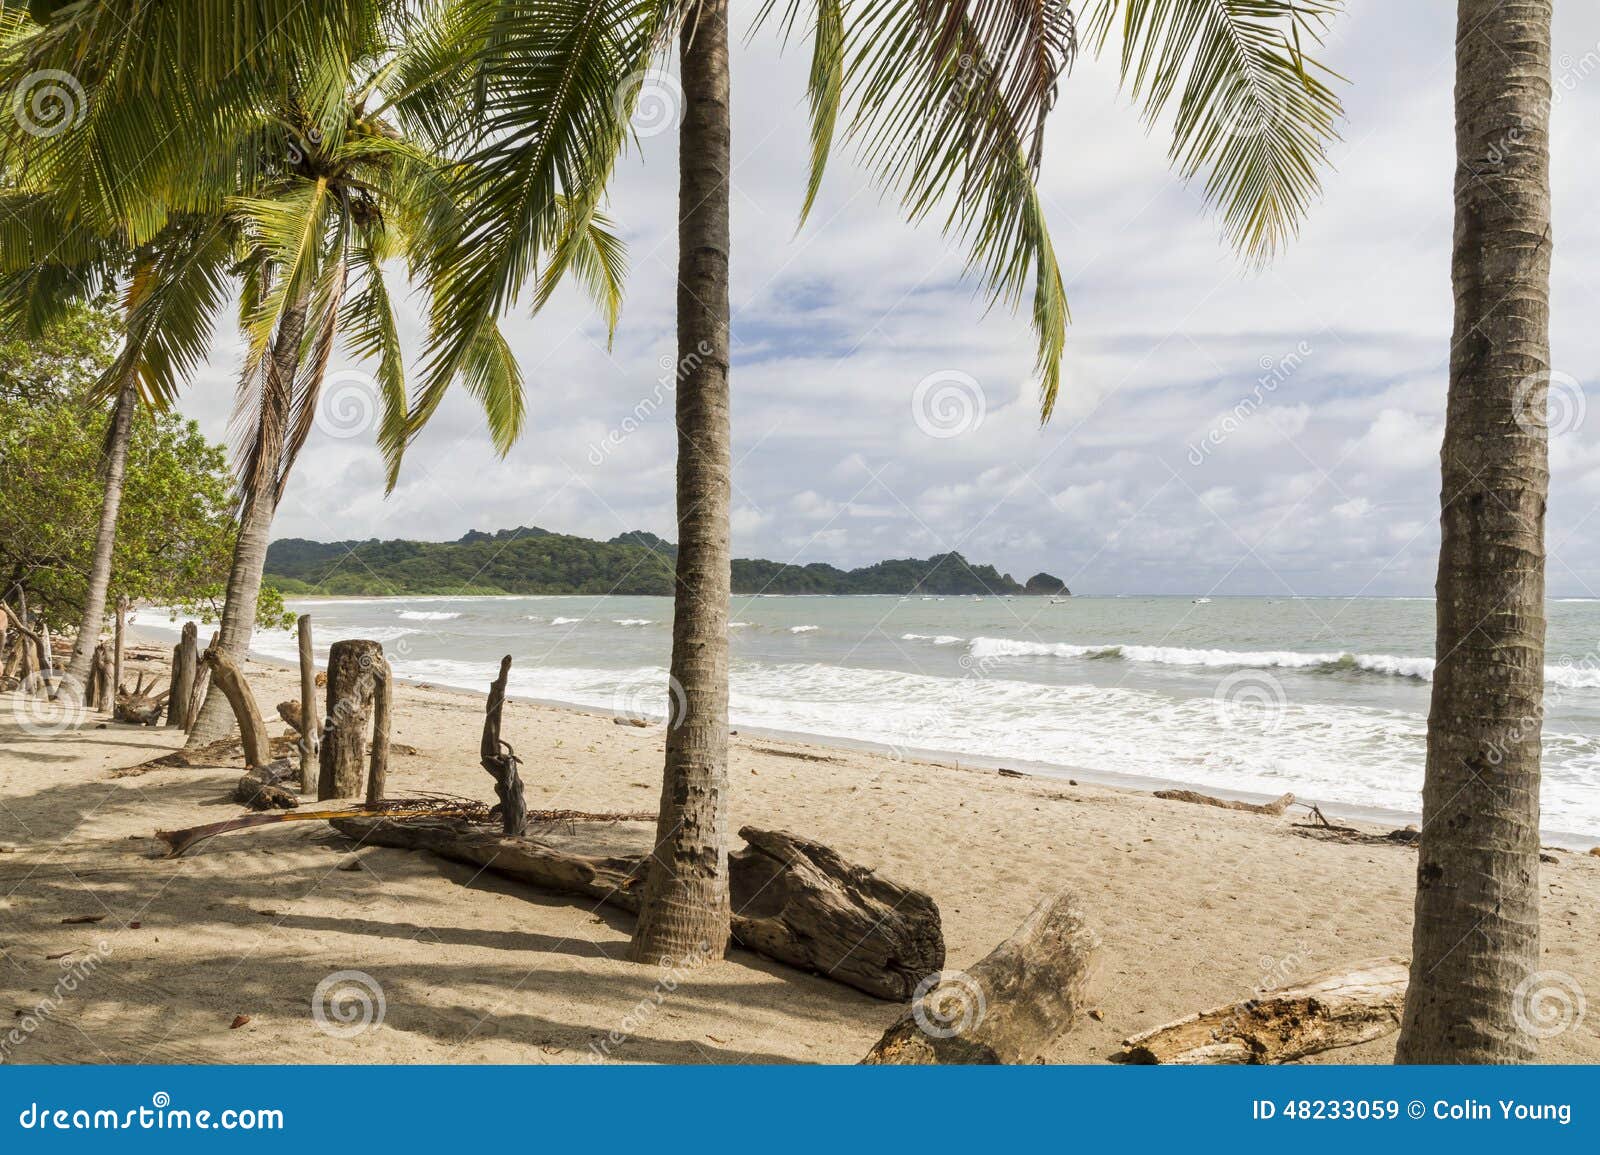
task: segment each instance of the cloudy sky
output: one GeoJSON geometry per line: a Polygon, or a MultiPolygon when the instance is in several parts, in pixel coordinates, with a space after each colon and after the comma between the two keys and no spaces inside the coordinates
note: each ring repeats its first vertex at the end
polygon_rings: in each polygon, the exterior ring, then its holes
{"type": "MultiPolygon", "coordinates": [[[[1351,83],[1324,196],[1295,245],[1265,272],[1247,272],[1223,246],[1197,191],[1171,177],[1161,130],[1146,134],[1109,64],[1084,57],[1065,82],[1049,131],[1042,185],[1073,311],[1061,398],[1051,424],[1039,427],[1028,323],[986,305],[961,276],[961,252],[931,227],[911,230],[841,153],[807,228],[794,231],[805,178],[804,48],[782,53],[771,31],[735,53],[733,321],[736,555],[849,565],[955,549],[1021,577],[1048,569],[1082,593],[1428,594],[1437,544],[1438,461],[1450,326],[1453,2],[1353,0],[1322,56],[1351,83]],[[1262,399],[1246,419],[1228,420],[1244,397],[1262,399]]],[[[308,444],[277,520],[280,537],[453,539],[467,530],[527,525],[602,538],[637,527],[674,537],[671,408],[619,434],[672,362],[677,134],[650,121],[613,187],[611,210],[627,234],[632,264],[622,328],[608,353],[602,325],[575,292],[505,325],[529,380],[529,430],[507,459],[497,460],[466,397],[448,402],[409,454],[400,486],[386,498],[354,363],[335,363],[323,425],[308,444]]],[[[1585,422],[1581,389],[1600,369],[1600,177],[1591,133],[1600,112],[1600,8],[1558,5],[1553,143],[1555,238],[1552,335],[1562,412],[1553,412],[1550,593],[1588,597],[1600,590],[1600,409],[1585,422]]],[[[224,340],[183,406],[215,436],[224,434],[238,346],[224,340]]],[[[757,6],[735,5],[736,23],[757,6]]]]}

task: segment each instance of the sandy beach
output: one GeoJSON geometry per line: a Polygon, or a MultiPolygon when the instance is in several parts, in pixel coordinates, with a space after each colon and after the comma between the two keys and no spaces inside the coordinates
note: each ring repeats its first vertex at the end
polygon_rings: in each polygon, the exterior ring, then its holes
{"type": "MultiPolygon", "coordinates": [[[[671,976],[623,961],[631,919],[418,853],[351,845],[321,822],[295,823],[220,837],[180,860],[164,860],[151,832],[217,820],[239,812],[228,796],[243,765],[116,774],[180,744],[180,731],[90,721],[79,732],[46,737],[22,731],[8,703],[0,713],[0,1005],[15,1030],[5,1062],[227,1063],[288,1062],[566,1063],[596,1061],[600,1042],[617,1031],[605,1061],[686,1063],[857,1062],[901,1008],[739,951],[707,970],[671,976]],[[346,1038],[322,1029],[309,1012],[319,982],[349,969],[366,973],[381,988],[382,1024],[346,1038]]],[[[1307,975],[1409,950],[1415,852],[1404,845],[1326,842],[1295,829],[1303,810],[1278,819],[1157,799],[1147,793],[737,735],[732,744],[731,828],[750,823],[815,837],[886,876],[930,892],[941,908],[951,969],[970,965],[1008,935],[1044,892],[1074,889],[1104,941],[1086,1014],[1047,1056],[1057,1063],[1104,1063],[1131,1033],[1307,975]]],[[[595,714],[511,701],[503,733],[521,755],[530,806],[600,811],[655,809],[662,735],[595,714]]],[[[397,687],[393,739],[417,750],[391,759],[389,793],[443,792],[492,799],[492,783],[476,762],[483,698],[414,684],[397,687]]],[[[1541,869],[1544,967],[1600,992],[1600,857],[1556,849],[1541,869]]],[[[1600,1014],[1544,1042],[1545,1062],[1600,1062],[1600,1014]]],[[[247,673],[264,712],[299,693],[291,670],[251,661],[247,673]]],[[[1326,1061],[1389,1062],[1393,1036],[1318,1057],[1326,1061]]],[[[166,645],[143,644],[130,653],[129,671],[165,670],[166,645]]]]}

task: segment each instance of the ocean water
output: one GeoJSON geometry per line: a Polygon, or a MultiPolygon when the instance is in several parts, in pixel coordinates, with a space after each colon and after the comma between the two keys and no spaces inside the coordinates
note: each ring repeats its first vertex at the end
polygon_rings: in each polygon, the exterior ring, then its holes
{"type": "MultiPolygon", "coordinates": [[[[1271,797],[1288,790],[1347,814],[1415,817],[1419,811],[1434,624],[1432,599],[1314,598],[1156,598],[784,597],[736,597],[731,605],[732,725],[1061,774],[1177,783],[1271,797]]],[[[292,600],[291,608],[313,614],[319,662],[333,640],[360,636],[381,641],[398,675],[444,685],[484,690],[506,652],[515,658],[509,689],[516,695],[658,719],[665,716],[672,604],[665,598],[526,596],[292,600]]],[[[1542,823],[1551,837],[1600,839],[1600,598],[1550,602],[1542,823]]],[[[252,647],[265,657],[294,658],[293,633],[258,633],[252,647]]],[[[161,610],[143,610],[137,624],[176,632],[179,624],[161,610]]]]}

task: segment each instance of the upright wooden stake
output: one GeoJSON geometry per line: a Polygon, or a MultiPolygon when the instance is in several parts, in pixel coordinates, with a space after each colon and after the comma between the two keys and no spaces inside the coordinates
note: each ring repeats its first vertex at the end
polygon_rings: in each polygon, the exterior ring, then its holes
{"type": "Polygon", "coordinates": [[[298,647],[301,691],[300,696],[301,715],[300,758],[301,793],[316,792],[319,769],[318,758],[321,734],[320,717],[316,701],[315,676],[311,621],[310,614],[300,614],[298,621],[298,647]]]}
{"type": "Polygon", "coordinates": [[[119,597],[117,605],[114,645],[113,668],[113,699],[115,694],[121,692],[124,666],[124,653],[126,618],[129,599],[124,595],[119,597]]]}
{"type": "Polygon", "coordinates": [[[367,785],[366,803],[373,807],[385,797],[387,767],[390,739],[392,696],[392,672],[386,660],[380,656],[372,663],[375,684],[372,740],[367,785]]]}
{"type": "Polygon", "coordinates": [[[194,622],[186,622],[183,628],[180,643],[174,647],[171,681],[169,691],[167,726],[186,729],[189,721],[190,700],[193,696],[198,662],[197,628],[194,622]]]}
{"type": "Polygon", "coordinates": [[[382,662],[382,647],[376,640],[344,639],[331,645],[327,671],[326,712],[319,759],[318,800],[357,797],[361,790],[367,726],[374,694],[376,665],[382,662]]]}

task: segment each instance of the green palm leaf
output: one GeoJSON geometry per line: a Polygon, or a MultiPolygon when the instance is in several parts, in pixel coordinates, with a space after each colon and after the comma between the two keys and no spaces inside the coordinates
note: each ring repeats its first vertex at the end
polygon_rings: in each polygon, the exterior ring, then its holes
{"type": "Polygon", "coordinates": [[[1169,157],[1186,181],[1203,173],[1206,198],[1220,209],[1226,239],[1254,262],[1266,262],[1291,238],[1320,189],[1319,172],[1343,109],[1325,79],[1336,75],[1301,52],[1302,38],[1319,44],[1328,21],[1342,9],[1341,0],[1096,0],[1088,31],[1099,50],[1114,31],[1121,36],[1120,64],[1125,84],[1151,124],[1176,100],[1169,157]]]}

